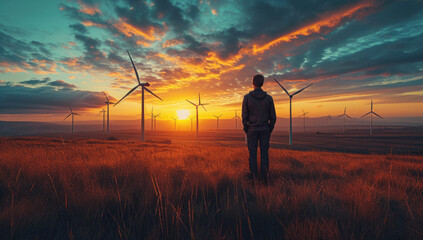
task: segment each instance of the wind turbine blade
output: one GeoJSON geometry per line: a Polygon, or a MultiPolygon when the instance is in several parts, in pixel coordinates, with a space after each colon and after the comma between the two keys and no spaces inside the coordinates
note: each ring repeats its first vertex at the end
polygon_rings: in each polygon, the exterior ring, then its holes
{"type": "Polygon", "coordinates": [[[109,104],[116,104],[113,102],[109,102],[109,104]]]}
{"type": "Polygon", "coordinates": [[[132,89],[123,97],[115,104],[113,105],[115,106],[119,103],[126,97],[130,94],[137,88],[140,86],[138,85],[132,89]]]}
{"type": "Polygon", "coordinates": [[[224,114],[222,114],[218,117],[220,117],[224,114]]]}
{"type": "Polygon", "coordinates": [[[68,117],[72,115],[72,113],[70,113],[63,121],[67,119],[68,117]]]}
{"type": "Polygon", "coordinates": [[[80,115],[81,114],[75,113],[72,114],[76,115],[80,115]]]}
{"type": "Polygon", "coordinates": [[[201,105],[201,101],[200,94],[199,92],[199,105],[201,105]]]}
{"type": "Polygon", "coordinates": [[[302,108],[301,107],[303,114],[306,114],[302,108]]]}
{"type": "Polygon", "coordinates": [[[345,116],[351,119],[353,118],[348,115],[346,113],[345,116]]]}
{"type": "Polygon", "coordinates": [[[146,87],[144,86],[143,86],[146,91],[148,92],[162,101],[163,101],[161,98],[156,95],[146,87]]]}
{"type": "Polygon", "coordinates": [[[197,107],[197,105],[186,99],[186,101],[187,101],[193,105],[197,107]]]}
{"type": "Polygon", "coordinates": [[[341,114],[343,115],[340,115],[336,118],[339,118],[345,115],[346,114],[341,114]]]}
{"type": "Polygon", "coordinates": [[[127,51],[127,52],[129,56],[135,72],[137,79],[139,84],[141,84],[139,78],[139,76],[133,61],[130,54],[128,50],[127,51]]]}
{"type": "Polygon", "coordinates": [[[71,112],[72,112],[72,107],[71,109],[70,105],[68,105],[71,112]]]}
{"type": "Polygon", "coordinates": [[[201,105],[206,112],[207,112],[206,108],[203,106],[206,104],[201,104],[201,105]]]}
{"type": "Polygon", "coordinates": [[[371,98],[371,112],[373,109],[373,100],[371,98]]]}
{"type": "Polygon", "coordinates": [[[312,85],[314,84],[312,83],[307,86],[298,91],[291,95],[293,96],[301,92],[312,85]]]}
{"type": "Polygon", "coordinates": [[[105,93],[104,91],[103,93],[105,96],[107,100],[108,103],[109,101],[109,100],[106,94],[105,93]]]}
{"type": "Polygon", "coordinates": [[[274,79],[278,84],[286,93],[289,97],[290,95],[286,89],[274,78],[274,79]]]}
{"type": "Polygon", "coordinates": [[[154,116],[157,117],[162,114],[160,113],[154,116]]]}
{"type": "Polygon", "coordinates": [[[219,117],[215,115],[214,115],[213,116],[217,118],[219,117]]]}
{"type": "Polygon", "coordinates": [[[373,111],[371,112],[380,118],[382,119],[384,118],[374,112],[373,111]]]}
{"type": "Polygon", "coordinates": [[[362,118],[371,113],[373,112],[369,112],[367,113],[360,117],[362,118]]]}
{"type": "Polygon", "coordinates": [[[346,114],[346,106],[344,109],[344,114],[346,114]]]}

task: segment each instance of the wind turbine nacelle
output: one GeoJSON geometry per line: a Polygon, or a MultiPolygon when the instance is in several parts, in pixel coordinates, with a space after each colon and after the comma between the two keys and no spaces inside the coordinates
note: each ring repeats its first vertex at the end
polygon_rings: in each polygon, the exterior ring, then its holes
{"type": "Polygon", "coordinates": [[[147,82],[143,84],[144,86],[149,87],[151,85],[147,82]]]}

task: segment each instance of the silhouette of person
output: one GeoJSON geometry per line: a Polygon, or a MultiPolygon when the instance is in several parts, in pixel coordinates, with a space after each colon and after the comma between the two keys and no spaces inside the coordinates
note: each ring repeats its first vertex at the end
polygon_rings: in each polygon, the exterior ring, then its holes
{"type": "Polygon", "coordinates": [[[262,181],[266,184],[268,183],[268,176],[269,160],[268,153],[270,137],[276,121],[276,113],[273,98],[261,89],[264,82],[264,78],[263,75],[255,75],[253,78],[252,85],[254,89],[244,96],[242,107],[242,120],[244,132],[247,134],[247,142],[249,153],[249,165],[251,176],[253,181],[258,178],[257,153],[257,147],[260,146],[260,157],[261,161],[260,168],[260,176],[262,181]]]}

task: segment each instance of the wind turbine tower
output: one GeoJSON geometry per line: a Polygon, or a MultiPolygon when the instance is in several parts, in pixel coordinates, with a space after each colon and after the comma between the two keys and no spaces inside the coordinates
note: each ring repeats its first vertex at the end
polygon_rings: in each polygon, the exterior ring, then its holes
{"type": "Polygon", "coordinates": [[[217,131],[219,131],[219,119],[223,114],[219,115],[220,116],[213,115],[217,120],[217,131]]]}
{"type": "Polygon", "coordinates": [[[237,111],[235,109],[235,116],[231,119],[235,119],[235,128],[237,131],[237,122],[240,117],[237,115],[237,111]]]}
{"type": "Polygon", "coordinates": [[[192,117],[190,117],[191,123],[191,131],[193,131],[193,121],[191,121],[197,117],[194,116],[192,117]]]}
{"type": "Polygon", "coordinates": [[[72,108],[71,108],[69,104],[70,114],[63,120],[65,120],[70,116],[72,116],[72,136],[74,136],[74,115],[80,115],[80,114],[73,112],[72,108]]]}
{"type": "Polygon", "coordinates": [[[292,99],[293,97],[312,85],[313,83],[299,90],[293,94],[289,94],[287,90],[275,79],[274,79],[278,84],[285,92],[289,97],[290,103],[290,128],[289,141],[289,145],[292,145],[292,99]]]}
{"type": "Polygon", "coordinates": [[[303,126],[304,132],[305,134],[306,130],[305,126],[306,120],[305,121],[306,117],[308,118],[307,114],[310,112],[305,113],[307,112],[304,112],[304,110],[302,108],[303,114],[302,114],[298,117],[303,117],[303,126]]]}
{"type": "Polygon", "coordinates": [[[153,116],[154,120],[154,125],[153,123],[154,127],[154,131],[156,131],[156,118],[162,113],[158,113],[160,114],[157,114],[153,116]]]}
{"type": "Polygon", "coordinates": [[[105,102],[107,105],[107,134],[109,134],[109,104],[114,104],[114,102],[110,102],[109,99],[105,93],[106,92],[103,92],[106,98],[106,102],[105,102]]]}
{"type": "Polygon", "coordinates": [[[353,119],[348,115],[346,113],[346,106],[344,109],[344,114],[338,116],[337,118],[343,117],[343,131],[345,134],[345,122],[346,118],[344,117],[347,117],[351,119],[353,119]]]}
{"type": "Polygon", "coordinates": [[[104,110],[100,111],[99,115],[103,114],[103,134],[105,131],[105,115],[106,111],[103,109],[104,110]]]}
{"type": "Polygon", "coordinates": [[[382,117],[373,111],[373,102],[371,99],[371,111],[365,114],[360,118],[362,118],[369,114],[370,114],[370,135],[372,135],[372,127],[373,129],[372,124],[373,114],[382,119],[384,118],[382,117]]]}
{"type": "Polygon", "coordinates": [[[139,87],[141,87],[141,142],[144,142],[145,140],[145,128],[144,109],[144,91],[146,91],[148,92],[162,101],[163,101],[161,98],[156,95],[146,87],[150,86],[151,85],[147,82],[145,83],[141,83],[139,77],[138,73],[135,66],[130,54],[128,50],[127,52],[128,54],[135,72],[136,77],[138,82],[138,84],[132,89],[113,106],[115,106],[139,87]]]}
{"type": "Polygon", "coordinates": [[[205,103],[201,103],[200,92],[199,95],[199,102],[198,104],[194,104],[194,103],[186,99],[186,101],[195,106],[196,108],[196,135],[198,139],[199,128],[199,124],[198,109],[199,106],[202,106],[205,111],[207,112],[207,111],[204,106],[204,105],[208,105],[205,103]]]}

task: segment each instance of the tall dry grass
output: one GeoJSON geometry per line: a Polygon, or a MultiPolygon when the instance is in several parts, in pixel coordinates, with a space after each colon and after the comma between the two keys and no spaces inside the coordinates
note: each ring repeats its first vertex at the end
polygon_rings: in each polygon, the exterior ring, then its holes
{"type": "Polygon", "coordinates": [[[320,152],[307,152],[270,149],[270,185],[250,184],[244,179],[243,172],[248,166],[246,148],[216,146],[143,144],[135,142],[89,140],[74,141],[70,140],[31,138],[12,139],[0,138],[0,239],[423,239],[423,156],[366,155],[320,152]]]}

